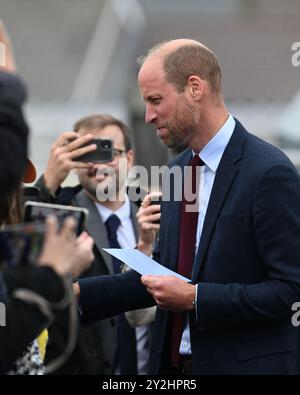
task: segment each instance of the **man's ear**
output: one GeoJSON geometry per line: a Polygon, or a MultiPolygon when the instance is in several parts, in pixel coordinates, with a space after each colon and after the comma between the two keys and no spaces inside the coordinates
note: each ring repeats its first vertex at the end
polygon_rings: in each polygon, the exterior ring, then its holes
{"type": "Polygon", "coordinates": [[[128,170],[130,170],[132,167],[134,163],[134,153],[132,149],[130,150],[126,153],[128,166],[128,170]]]}
{"type": "Polygon", "coordinates": [[[207,82],[199,77],[200,76],[193,75],[188,78],[187,83],[187,89],[189,94],[194,101],[198,101],[202,99],[203,95],[207,88],[207,82]]]}

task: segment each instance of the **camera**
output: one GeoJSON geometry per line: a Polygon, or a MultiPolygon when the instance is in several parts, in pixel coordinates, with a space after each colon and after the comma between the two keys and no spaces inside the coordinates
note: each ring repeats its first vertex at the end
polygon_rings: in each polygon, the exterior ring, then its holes
{"type": "Polygon", "coordinates": [[[24,218],[25,222],[36,222],[41,223],[45,222],[47,216],[51,214],[56,216],[60,227],[67,217],[73,217],[76,222],[76,235],[78,236],[83,231],[86,220],[89,212],[86,208],[74,207],[43,203],[35,202],[31,202],[29,201],[25,203],[25,211],[24,218]]]}
{"type": "MultiPolygon", "coordinates": [[[[161,196],[157,199],[159,200],[151,200],[150,205],[160,205],[160,207],[162,202],[162,198],[161,196]]],[[[154,221],[153,224],[160,224],[160,220],[156,220],[158,221],[154,221]]]]}
{"type": "Polygon", "coordinates": [[[112,140],[108,139],[92,139],[87,143],[82,146],[83,147],[88,146],[94,144],[98,147],[95,151],[89,152],[74,159],[74,161],[86,162],[99,163],[105,163],[110,162],[112,161],[114,157],[113,148],[113,144],[112,140]]]}

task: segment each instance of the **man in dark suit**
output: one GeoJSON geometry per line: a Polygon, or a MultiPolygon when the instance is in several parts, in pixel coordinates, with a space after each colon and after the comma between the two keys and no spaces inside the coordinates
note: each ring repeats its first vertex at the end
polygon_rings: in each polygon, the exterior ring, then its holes
{"type": "MultiPolygon", "coordinates": [[[[243,126],[228,113],[222,97],[220,65],[213,52],[198,42],[191,40],[176,40],[159,45],[151,50],[143,60],[139,75],[140,90],[146,105],[146,122],[154,124],[159,138],[170,148],[184,142],[189,147],[171,163],[170,168],[189,166],[184,186],[190,178],[193,188],[198,182],[197,210],[188,211],[188,198],[178,202],[171,193],[171,199],[162,202],[160,237],[153,257],[162,264],[191,278],[191,284],[174,277],[144,276],[131,272],[116,276],[98,277],[81,280],[74,288],[82,309],[82,319],[86,321],[100,319],[128,309],[136,309],[157,303],[158,309],[155,320],[150,361],[150,373],[239,374],[296,374],[300,373],[299,348],[299,332],[291,323],[291,305],[300,299],[300,178],[292,163],[277,149],[247,132],[243,126]]],[[[177,187],[182,179],[170,180],[171,191],[177,187]]]]}
{"type": "MultiPolygon", "coordinates": [[[[134,248],[138,239],[138,234],[136,218],[138,207],[135,203],[130,202],[126,192],[127,171],[120,172],[117,165],[122,162],[122,169],[130,170],[133,163],[134,157],[130,133],[126,125],[118,119],[108,115],[92,115],[79,120],[74,127],[74,131],[63,133],[53,145],[48,164],[43,177],[38,183],[44,200],[84,207],[90,211],[85,228],[94,241],[94,252],[95,258],[90,270],[84,273],[81,277],[108,275],[120,271],[120,264],[113,261],[109,255],[104,253],[102,248],[110,246],[114,241],[123,247],[134,248]],[[89,150],[93,145],[82,148],[82,144],[88,142],[92,138],[111,139],[113,143],[113,160],[106,163],[86,163],[72,160],[82,154],[82,150],[89,150]],[[78,187],[60,189],[60,185],[70,170],[76,168],[80,184],[78,187]],[[116,232],[117,240],[113,240],[110,231],[110,219],[118,221],[116,232]],[[104,196],[110,186],[116,192],[115,196],[104,196]],[[116,177],[106,174],[115,169],[116,177]]],[[[94,323],[80,330],[79,341],[75,351],[69,360],[57,373],[78,374],[146,374],[148,370],[149,352],[149,328],[145,326],[135,329],[130,327],[123,315],[94,323]]],[[[63,315],[50,329],[50,340],[47,348],[46,359],[49,363],[63,351],[67,333],[66,326],[67,317],[63,315]]]]}

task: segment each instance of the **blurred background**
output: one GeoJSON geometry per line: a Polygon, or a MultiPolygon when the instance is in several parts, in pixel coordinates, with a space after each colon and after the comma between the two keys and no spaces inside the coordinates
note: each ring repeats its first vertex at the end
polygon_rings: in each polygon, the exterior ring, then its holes
{"type": "Polygon", "coordinates": [[[217,54],[223,69],[223,92],[230,112],[241,121],[248,130],[282,148],[300,170],[300,68],[292,65],[292,43],[300,41],[300,0],[89,0],[0,0],[0,16],[6,25],[13,43],[18,69],[28,85],[30,96],[25,112],[31,128],[31,154],[40,174],[45,167],[50,146],[62,131],[71,130],[75,120],[92,113],[111,113],[128,123],[134,132],[136,149],[136,163],[145,166],[165,164],[172,155],[158,140],[154,128],[144,125],[144,106],[141,100],[136,80],[138,69],[136,58],[146,53],[149,48],[159,42],[175,38],[186,37],[200,40],[217,54]]]}

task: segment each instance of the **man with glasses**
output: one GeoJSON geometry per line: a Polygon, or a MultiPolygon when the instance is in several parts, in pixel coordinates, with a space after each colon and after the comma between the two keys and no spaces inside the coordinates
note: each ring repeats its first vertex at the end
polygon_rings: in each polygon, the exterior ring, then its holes
{"type": "MultiPolygon", "coordinates": [[[[120,264],[102,251],[102,247],[129,248],[134,248],[138,239],[136,219],[137,205],[129,201],[126,191],[126,184],[127,174],[133,164],[134,158],[130,133],[126,125],[119,120],[109,115],[92,115],[79,120],[74,127],[74,131],[63,133],[53,145],[47,167],[42,178],[38,182],[41,192],[42,200],[85,207],[89,210],[89,216],[85,228],[95,241],[94,254],[96,259],[88,273],[84,273],[83,277],[112,274],[120,272],[120,264]],[[111,139],[113,143],[113,160],[107,163],[87,163],[79,162],[73,159],[96,148],[93,144],[82,147],[92,139],[111,139]],[[72,169],[76,169],[80,185],[73,188],[59,187],[72,169]]],[[[80,333],[78,347],[60,373],[87,374],[146,374],[148,362],[148,327],[130,328],[123,314],[119,316],[93,324],[86,328],[80,328],[80,333]]],[[[50,361],[63,351],[65,341],[64,337],[67,332],[64,327],[67,317],[62,317],[50,330],[50,338],[46,358],[50,361]]]]}

